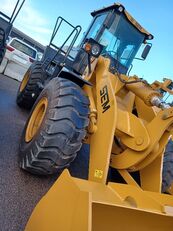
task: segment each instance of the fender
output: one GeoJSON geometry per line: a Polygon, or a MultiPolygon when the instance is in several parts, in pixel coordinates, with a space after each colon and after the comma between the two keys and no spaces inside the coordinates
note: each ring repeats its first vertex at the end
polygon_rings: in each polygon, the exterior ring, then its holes
{"type": "Polygon", "coordinates": [[[58,76],[59,77],[67,79],[75,83],[81,87],[83,87],[84,84],[91,86],[93,85],[88,81],[81,77],[83,76],[79,75],[76,73],[72,71],[67,69],[68,68],[63,67],[65,68],[62,68],[62,69],[58,76]]]}

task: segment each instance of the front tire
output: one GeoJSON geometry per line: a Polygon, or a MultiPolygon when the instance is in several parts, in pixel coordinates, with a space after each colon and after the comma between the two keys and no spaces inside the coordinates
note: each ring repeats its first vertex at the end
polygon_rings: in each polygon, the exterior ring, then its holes
{"type": "Polygon", "coordinates": [[[52,174],[60,171],[69,166],[71,162],[75,159],[77,151],[79,151],[82,145],[82,141],[86,134],[86,128],[89,122],[88,116],[89,112],[89,100],[81,88],[71,81],[60,78],[55,78],[49,82],[38,98],[34,106],[24,129],[20,146],[21,167],[26,170],[34,174],[45,175],[52,174]]]}
{"type": "Polygon", "coordinates": [[[29,67],[29,68],[25,74],[21,83],[18,90],[17,95],[16,101],[19,107],[27,109],[31,109],[42,90],[41,86],[43,85],[47,77],[47,76],[42,67],[42,63],[38,61],[37,61],[29,67]]]}
{"type": "Polygon", "coordinates": [[[172,184],[173,187],[173,141],[171,140],[170,140],[167,145],[164,155],[163,167],[162,178],[162,192],[170,193],[170,191],[173,192],[173,189],[170,188],[172,184]]]}

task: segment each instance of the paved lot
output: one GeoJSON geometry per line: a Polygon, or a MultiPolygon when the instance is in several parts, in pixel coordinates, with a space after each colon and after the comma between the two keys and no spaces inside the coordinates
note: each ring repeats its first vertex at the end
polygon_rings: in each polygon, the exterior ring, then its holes
{"type": "MultiPolygon", "coordinates": [[[[17,107],[15,100],[19,83],[14,80],[0,74],[0,231],[23,231],[27,221],[33,209],[39,200],[48,190],[57,178],[59,176],[39,177],[31,175],[21,170],[18,163],[18,147],[22,131],[29,113],[17,107]]],[[[88,160],[87,156],[88,150],[88,146],[83,146],[76,160],[71,164],[70,171],[73,176],[78,176],[83,178],[87,178],[87,170],[88,160]]]]}

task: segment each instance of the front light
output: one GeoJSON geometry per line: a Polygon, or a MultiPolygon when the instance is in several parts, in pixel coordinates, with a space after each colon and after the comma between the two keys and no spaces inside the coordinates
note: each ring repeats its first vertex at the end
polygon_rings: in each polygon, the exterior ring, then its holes
{"type": "Polygon", "coordinates": [[[84,46],[86,52],[89,53],[91,50],[91,44],[90,43],[86,43],[84,46]]]}
{"type": "Polygon", "coordinates": [[[97,57],[100,55],[100,46],[96,44],[93,44],[91,48],[91,54],[92,56],[97,57]]]}
{"type": "Polygon", "coordinates": [[[98,58],[101,53],[103,49],[103,45],[102,45],[95,40],[91,38],[87,39],[87,40],[83,47],[86,52],[92,56],[96,58],[98,58]]]}
{"type": "Polygon", "coordinates": [[[118,10],[119,12],[123,12],[124,8],[123,6],[119,6],[118,10]]]}

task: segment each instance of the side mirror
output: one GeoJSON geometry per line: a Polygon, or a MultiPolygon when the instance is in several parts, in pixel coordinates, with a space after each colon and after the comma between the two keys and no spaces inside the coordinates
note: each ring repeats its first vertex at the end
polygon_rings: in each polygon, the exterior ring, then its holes
{"type": "Polygon", "coordinates": [[[147,44],[144,49],[141,55],[142,59],[145,60],[148,55],[150,50],[152,46],[152,44],[147,44]]]}

